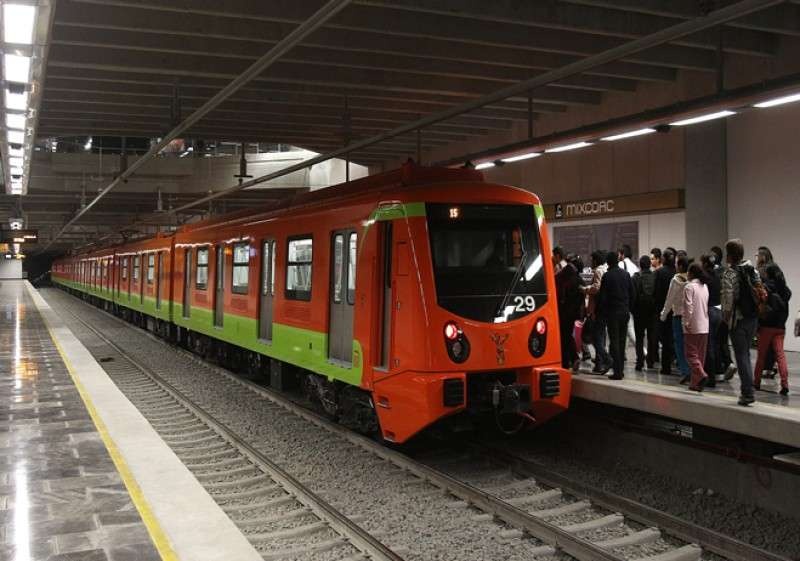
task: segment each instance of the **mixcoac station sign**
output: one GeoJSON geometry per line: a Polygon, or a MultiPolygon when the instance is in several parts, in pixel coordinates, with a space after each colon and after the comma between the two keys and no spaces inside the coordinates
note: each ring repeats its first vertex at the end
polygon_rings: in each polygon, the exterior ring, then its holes
{"type": "Polygon", "coordinates": [[[564,202],[545,205],[545,217],[549,220],[559,220],[582,219],[631,214],[642,214],[684,209],[684,191],[679,189],[632,195],[624,195],[611,198],[604,198],[570,202],[564,202]]]}

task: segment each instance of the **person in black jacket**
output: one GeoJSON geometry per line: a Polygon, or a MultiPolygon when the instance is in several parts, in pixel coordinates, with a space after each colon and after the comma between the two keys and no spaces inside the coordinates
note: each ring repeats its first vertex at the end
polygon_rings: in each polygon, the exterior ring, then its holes
{"type": "Polygon", "coordinates": [[[634,305],[634,288],[630,275],[620,268],[616,252],[609,252],[606,261],[609,269],[603,276],[598,294],[598,301],[599,313],[607,323],[610,342],[610,352],[612,359],[614,374],[609,378],[617,380],[624,378],[624,356],[628,321],[634,305]]]}
{"type": "Polygon", "coordinates": [[[553,263],[560,267],[555,276],[556,291],[558,301],[557,306],[559,317],[562,360],[562,367],[576,370],[579,365],[577,351],[573,337],[574,322],[579,319],[583,302],[583,296],[580,289],[581,281],[578,270],[569,262],[565,258],[563,251],[559,246],[553,249],[553,263]]]}
{"type": "Polygon", "coordinates": [[[770,348],[774,351],[775,361],[778,367],[781,383],[780,394],[786,396],[789,392],[787,364],[784,349],[785,326],[789,315],[789,303],[792,294],[786,283],[783,273],[775,263],[769,263],[765,269],[765,284],[768,294],[763,313],[759,316],[758,339],[758,356],[754,373],[754,389],[759,390],[763,368],[767,353],[770,348]]]}
{"type": "MultiPolygon", "coordinates": [[[[669,248],[662,252],[662,266],[655,273],[655,278],[654,297],[656,309],[661,311],[664,307],[670,284],[676,272],[675,267],[675,253],[669,248]]],[[[670,375],[672,362],[674,357],[674,345],[672,331],[672,316],[671,312],[665,321],[659,321],[658,326],[658,335],[661,346],[661,375],[670,375]]]]}
{"type": "Polygon", "coordinates": [[[635,297],[633,313],[635,336],[636,360],[635,371],[642,371],[646,360],[648,369],[653,369],[655,360],[658,354],[658,346],[657,329],[658,315],[655,305],[654,293],[655,283],[655,274],[651,269],[651,257],[644,255],[639,260],[640,271],[634,274],[632,279],[635,292],[635,297]],[[645,337],[647,344],[647,351],[645,355],[645,337]]]}
{"type": "Polygon", "coordinates": [[[721,283],[719,277],[716,273],[715,266],[716,257],[712,254],[703,254],[701,258],[701,264],[707,280],[707,286],[709,293],[708,305],[709,325],[708,345],[704,364],[704,368],[708,375],[705,387],[712,388],[716,386],[716,375],[723,373],[727,366],[723,367],[720,358],[719,347],[720,327],[722,323],[721,302],[721,283]]]}

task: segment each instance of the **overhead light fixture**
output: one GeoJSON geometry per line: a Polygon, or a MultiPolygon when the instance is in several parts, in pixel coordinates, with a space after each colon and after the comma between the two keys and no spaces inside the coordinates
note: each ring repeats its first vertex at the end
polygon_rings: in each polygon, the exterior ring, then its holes
{"type": "Polygon", "coordinates": [[[600,140],[605,141],[614,141],[629,138],[650,134],[656,132],[656,129],[652,128],[643,128],[640,129],[622,133],[601,138],[600,140]]]}
{"type": "Polygon", "coordinates": [[[4,54],[4,76],[7,81],[25,83],[29,82],[31,63],[31,58],[27,56],[23,56],[12,54],[4,54]]]}
{"type": "Polygon", "coordinates": [[[26,111],[28,107],[28,92],[24,91],[21,93],[15,93],[6,88],[5,95],[6,108],[11,110],[26,111]]]}
{"type": "Polygon", "coordinates": [[[573,150],[589,146],[592,144],[584,141],[583,142],[579,142],[548,149],[545,150],[545,153],[555,153],[573,150]]]}
{"type": "Polygon", "coordinates": [[[495,167],[495,163],[493,162],[482,162],[484,163],[477,164],[475,167],[476,170],[481,170],[490,168],[495,167]]]}
{"type": "Polygon", "coordinates": [[[543,154],[540,152],[531,152],[527,153],[518,155],[502,159],[501,161],[507,163],[511,163],[524,160],[535,158],[540,156],[543,154]]]}
{"type": "Polygon", "coordinates": [[[795,94],[787,95],[763,102],[755,104],[754,103],[754,107],[761,108],[767,108],[784,104],[800,101],[800,92],[795,94]]]}
{"type": "Polygon", "coordinates": [[[24,163],[24,159],[21,157],[10,157],[9,160],[9,165],[12,167],[22,167],[24,163]]]}
{"type": "Polygon", "coordinates": [[[11,175],[14,176],[22,176],[24,172],[23,168],[19,167],[10,167],[9,170],[11,175]]]}
{"type": "Polygon", "coordinates": [[[696,117],[689,118],[670,123],[671,126],[683,126],[695,124],[726,117],[736,114],[734,111],[726,110],[720,111],[696,117]]]}
{"type": "Polygon", "coordinates": [[[4,40],[6,43],[23,44],[33,44],[33,39],[34,25],[36,13],[36,7],[31,5],[15,4],[3,4],[3,13],[4,40]]]}
{"type": "Polygon", "coordinates": [[[15,148],[9,147],[8,152],[9,156],[18,157],[24,157],[24,150],[21,148],[15,148]]]}
{"type": "Polygon", "coordinates": [[[8,142],[14,144],[23,144],[25,140],[25,135],[23,131],[13,130],[7,130],[7,136],[8,142]]]}
{"type": "Polygon", "coordinates": [[[26,119],[24,115],[20,114],[6,113],[6,122],[7,128],[12,129],[25,130],[26,119]]]}

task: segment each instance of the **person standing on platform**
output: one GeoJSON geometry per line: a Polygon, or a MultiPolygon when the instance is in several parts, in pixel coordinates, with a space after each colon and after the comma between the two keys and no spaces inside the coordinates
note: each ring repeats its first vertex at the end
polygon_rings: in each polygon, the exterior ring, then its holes
{"type": "Polygon", "coordinates": [[[596,374],[605,374],[611,368],[611,360],[606,347],[606,325],[604,320],[598,312],[598,296],[602,279],[608,268],[605,262],[604,252],[597,250],[591,254],[593,276],[591,284],[583,289],[588,296],[587,317],[590,324],[591,341],[595,349],[595,366],[592,372],[596,374]]]}
{"type": "MultiPolygon", "coordinates": [[[[632,277],[641,269],[632,261],[632,250],[631,246],[627,244],[623,244],[618,249],[618,254],[619,266],[632,277]]],[[[629,318],[627,336],[630,346],[635,346],[635,334],[633,317],[629,318]]]]}
{"type": "MultiPolygon", "coordinates": [[[[731,379],[736,372],[736,368],[731,355],[730,346],[729,330],[727,325],[724,321],[720,321],[720,326],[718,332],[718,346],[717,348],[720,367],[726,381],[731,379]]],[[[714,260],[714,274],[719,283],[721,289],[721,281],[722,275],[727,266],[725,262],[722,248],[718,246],[713,246],[710,250],[710,255],[714,260]]],[[[721,303],[720,305],[720,314],[721,312],[721,303]]]]}
{"type": "Polygon", "coordinates": [[[788,369],[784,349],[785,327],[789,314],[789,303],[792,293],[786,283],[783,273],[774,262],[765,267],[765,284],[768,294],[763,313],[759,316],[758,339],[758,352],[754,376],[754,387],[759,391],[762,373],[768,350],[772,348],[780,377],[781,383],[780,394],[785,396],[789,394],[788,375],[788,369]]]}
{"type": "Polygon", "coordinates": [[[650,259],[651,269],[654,272],[658,270],[662,265],[662,253],[661,248],[655,247],[651,249],[650,255],[650,259]]]}
{"type": "Polygon", "coordinates": [[[709,378],[704,368],[709,330],[709,315],[708,311],[709,293],[706,283],[706,276],[700,264],[692,263],[688,269],[687,275],[688,281],[685,285],[683,291],[682,325],[686,358],[691,372],[691,380],[689,389],[700,392],[709,378]]]}
{"type": "Polygon", "coordinates": [[[741,239],[731,239],[726,244],[725,248],[728,267],[723,271],[721,279],[721,300],[723,321],[728,327],[740,380],[740,396],[738,403],[744,407],[755,402],[753,383],[753,368],[750,355],[750,348],[757,326],[758,305],[757,296],[763,288],[757,272],[751,263],[744,259],[744,247],[741,239]]]}
{"type": "Polygon", "coordinates": [[[633,311],[633,317],[636,343],[636,371],[642,371],[646,360],[648,369],[654,369],[654,359],[658,354],[658,341],[657,334],[658,314],[655,304],[654,296],[655,284],[655,273],[650,270],[651,264],[651,258],[645,255],[639,259],[640,270],[632,278],[635,296],[633,311]],[[645,354],[645,339],[647,343],[647,350],[645,354]]]}
{"type": "Polygon", "coordinates": [[[566,261],[563,251],[560,247],[554,247],[553,252],[553,263],[559,267],[555,277],[557,300],[557,306],[559,317],[562,360],[562,367],[577,370],[578,365],[578,357],[573,335],[574,325],[580,314],[583,296],[580,287],[581,283],[578,272],[572,264],[566,261]]]}
{"type": "Polygon", "coordinates": [[[704,254],[701,258],[701,265],[707,282],[708,294],[708,305],[709,327],[706,356],[704,364],[704,368],[708,376],[705,387],[712,388],[716,386],[716,375],[725,371],[721,364],[719,349],[720,345],[719,341],[722,318],[720,300],[720,281],[714,265],[717,258],[712,254],[704,254]]]}
{"type": "Polygon", "coordinates": [[[610,352],[612,359],[614,372],[610,379],[618,380],[624,378],[624,356],[627,327],[634,302],[634,289],[630,275],[620,268],[617,253],[609,251],[606,262],[609,268],[602,279],[598,297],[599,315],[605,319],[608,328],[610,343],[610,352]]]}
{"type": "Polygon", "coordinates": [[[671,280],[664,306],[660,314],[660,321],[665,322],[671,318],[672,325],[673,347],[678,368],[681,374],[680,384],[688,382],[690,374],[689,367],[685,357],[682,317],[683,309],[683,291],[687,280],[688,260],[684,255],[677,259],[677,271],[671,280]]]}
{"type": "MultiPolygon", "coordinates": [[[[662,253],[661,266],[655,273],[655,279],[654,296],[656,308],[659,311],[664,309],[671,281],[675,274],[675,254],[670,250],[666,250],[662,253]]],[[[660,320],[658,326],[658,334],[661,345],[661,375],[671,375],[671,366],[674,355],[674,349],[672,325],[672,318],[668,315],[667,320],[660,320]]]]}

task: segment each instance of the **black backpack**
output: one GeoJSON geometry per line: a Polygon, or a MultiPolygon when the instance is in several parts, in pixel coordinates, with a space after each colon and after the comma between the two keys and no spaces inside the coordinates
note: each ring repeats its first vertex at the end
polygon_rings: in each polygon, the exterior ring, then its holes
{"type": "Polygon", "coordinates": [[[655,307],[654,293],[655,287],[655,274],[651,272],[642,272],[634,274],[637,280],[636,287],[638,304],[643,307],[655,307]]]}
{"type": "Polygon", "coordinates": [[[751,280],[754,269],[750,266],[736,266],[736,271],[738,283],[738,297],[735,304],[741,313],[743,318],[749,319],[758,317],[766,299],[766,291],[761,284],[754,286],[751,280]]]}

